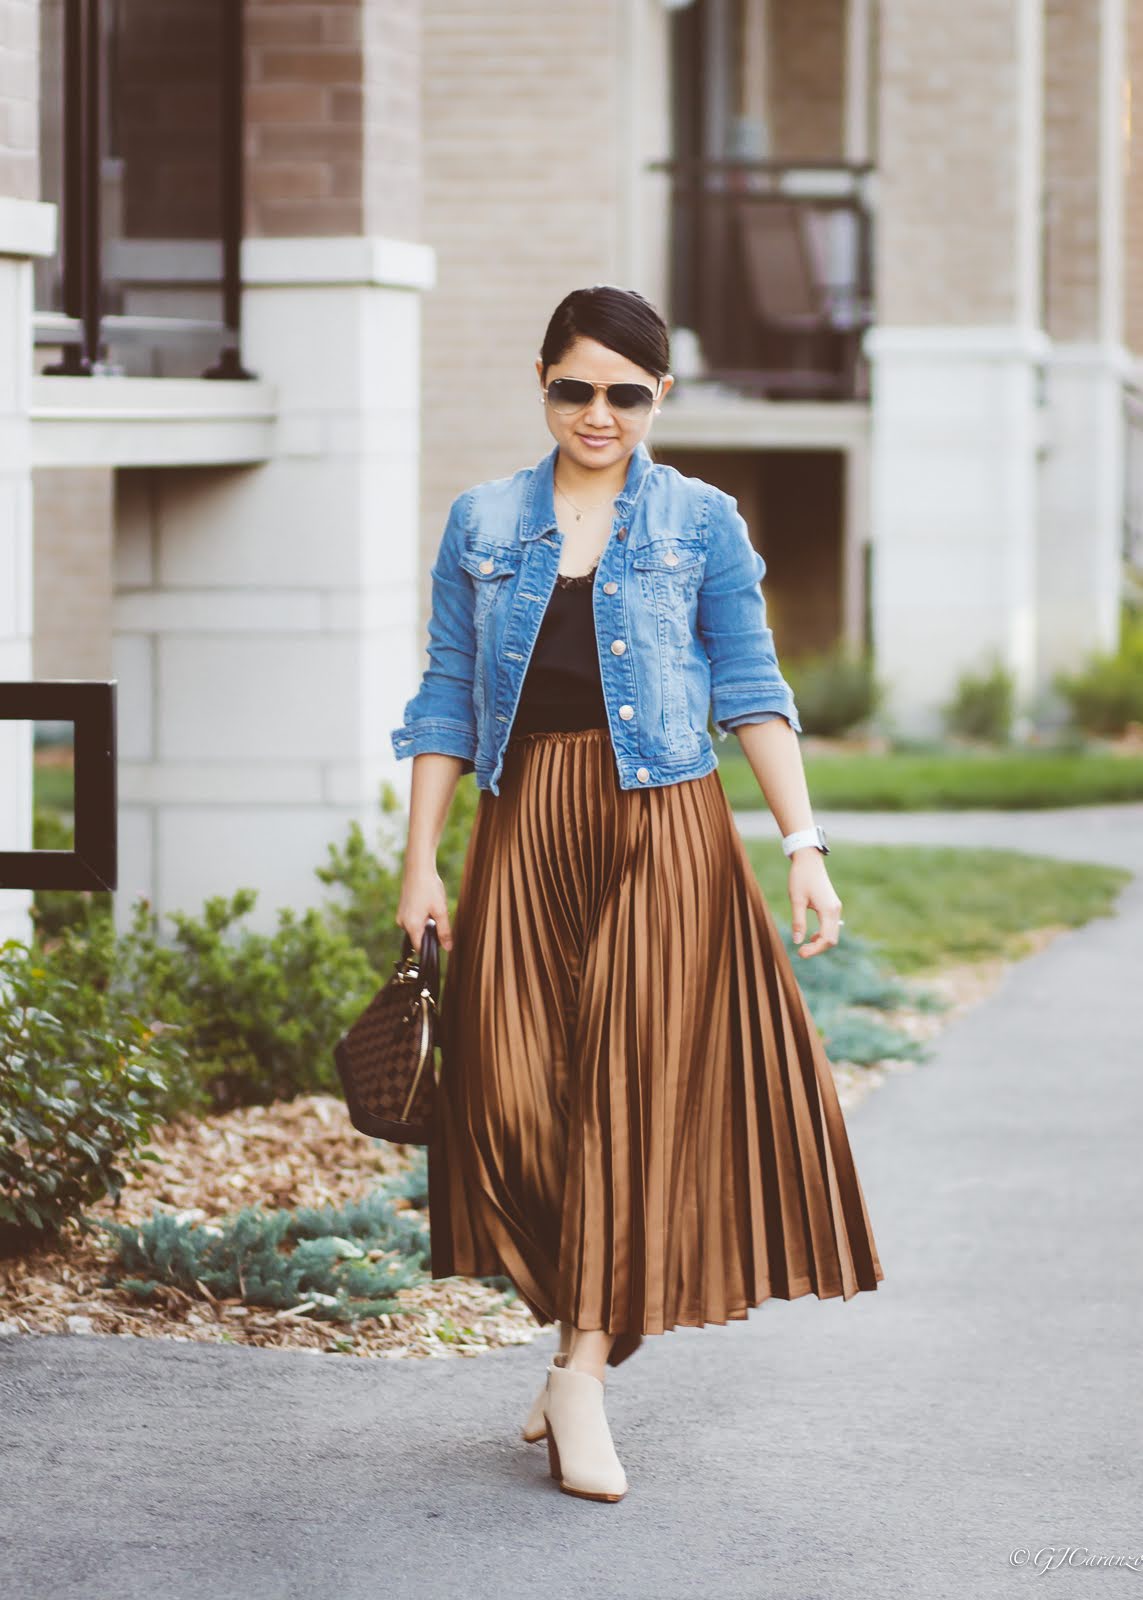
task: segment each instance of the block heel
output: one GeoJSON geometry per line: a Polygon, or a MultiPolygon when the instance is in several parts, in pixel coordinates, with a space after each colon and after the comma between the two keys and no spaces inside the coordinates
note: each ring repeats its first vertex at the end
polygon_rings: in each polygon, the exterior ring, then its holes
{"type": "Polygon", "coordinates": [[[628,1490],[626,1475],[616,1453],[603,1405],[604,1384],[592,1374],[566,1367],[567,1356],[559,1352],[548,1369],[544,1406],[550,1474],[556,1479],[562,1492],[591,1500],[617,1502],[628,1490]]]}

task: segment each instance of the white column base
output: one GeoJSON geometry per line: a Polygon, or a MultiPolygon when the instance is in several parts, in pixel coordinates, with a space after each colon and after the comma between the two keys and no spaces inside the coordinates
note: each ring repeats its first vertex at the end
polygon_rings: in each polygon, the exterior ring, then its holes
{"type": "Polygon", "coordinates": [[[423,251],[378,250],[379,241],[261,240],[244,255],[243,362],[279,390],[280,414],[274,459],[251,468],[120,474],[115,607],[115,665],[120,684],[120,926],[137,894],[146,894],[160,918],[246,884],[260,892],[248,925],[270,932],[279,907],[315,907],[333,894],[313,872],[355,818],[372,841],[376,834],[380,783],[395,768],[388,737],[414,682],[418,557],[420,300],[426,270],[423,251]]]}
{"type": "Polygon", "coordinates": [[[1047,446],[1043,462],[1038,604],[1040,622],[1037,667],[1040,686],[1047,687],[1056,671],[1075,671],[1092,651],[1115,649],[1119,635],[1123,525],[1123,390],[1129,357],[1115,345],[1074,344],[1053,346],[1047,377],[1047,446]]]}
{"type": "Polygon", "coordinates": [[[874,328],[866,340],[873,367],[872,405],[871,510],[873,552],[873,619],[877,676],[887,687],[886,710],[899,733],[925,737],[941,733],[940,706],[952,697],[959,673],[985,671],[995,656],[1015,675],[1018,696],[1031,694],[1035,686],[1037,462],[1040,426],[1037,403],[1037,367],[1045,358],[1048,340],[1031,328],[874,328]]]}
{"type": "MultiPolygon", "coordinates": [[[[5,355],[0,361],[0,679],[22,681],[32,678],[33,535],[29,403],[32,360],[32,257],[54,249],[55,206],[0,196],[0,341],[5,355]]],[[[33,848],[33,731],[30,723],[0,722],[0,849],[22,851],[33,848]]],[[[32,934],[32,890],[0,888],[0,938],[27,942],[32,934]]]]}

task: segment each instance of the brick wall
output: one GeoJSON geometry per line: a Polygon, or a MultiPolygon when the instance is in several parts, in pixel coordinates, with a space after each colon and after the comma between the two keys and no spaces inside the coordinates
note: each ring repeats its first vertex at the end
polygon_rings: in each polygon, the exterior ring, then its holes
{"type": "Polygon", "coordinates": [[[770,11],[770,81],[773,157],[780,160],[838,160],[843,152],[845,0],[772,0],[770,11]]]}
{"type": "Polygon", "coordinates": [[[1021,0],[884,0],[882,11],[878,147],[880,164],[877,274],[880,321],[890,324],[1006,324],[1017,319],[1021,305],[1020,215],[1022,78],[1026,48],[1021,29],[1021,0]]]}
{"type": "Polygon", "coordinates": [[[39,199],[38,129],[38,0],[0,0],[0,196],[28,200],[39,199]]]}
{"type": "Polygon", "coordinates": [[[246,9],[246,73],[247,233],[253,236],[330,236],[371,232],[414,240],[420,237],[419,98],[419,0],[249,0],[246,9]]]}
{"type": "Polygon", "coordinates": [[[620,67],[622,0],[586,0],[574,7],[552,5],[550,0],[424,0],[424,69],[425,240],[438,251],[438,286],[424,299],[423,426],[423,548],[435,553],[450,498],[477,481],[530,465],[554,445],[543,421],[533,363],[554,306],[572,289],[611,279],[619,251],[620,171],[630,137],[619,96],[630,92],[620,67]]]}

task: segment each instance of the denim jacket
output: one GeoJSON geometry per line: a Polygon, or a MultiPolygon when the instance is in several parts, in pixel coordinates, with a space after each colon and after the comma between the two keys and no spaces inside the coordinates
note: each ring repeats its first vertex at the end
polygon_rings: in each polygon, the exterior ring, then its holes
{"type": "MultiPolygon", "coordinates": [[[[711,716],[722,741],[732,727],[781,715],[802,732],[791,689],[780,673],[759,581],[766,569],[731,495],[667,465],[654,462],[642,441],[632,453],[623,490],[616,499],[612,535],[600,558],[593,583],[593,608],[600,672],[619,784],[623,789],[666,785],[703,776],[719,764],[707,723],[711,716]]],[[[475,770],[477,786],[499,795],[498,783],[525,674],[556,579],[563,539],[555,517],[553,480],[559,446],[533,467],[475,485],[454,500],[433,566],[428,668],[391,738],[397,759],[433,751],[461,757],[463,773],[475,770]]]]}

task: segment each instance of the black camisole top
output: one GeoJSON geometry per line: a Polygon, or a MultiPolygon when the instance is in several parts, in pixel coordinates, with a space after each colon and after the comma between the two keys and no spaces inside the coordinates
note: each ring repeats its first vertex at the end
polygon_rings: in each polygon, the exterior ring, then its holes
{"type": "Polygon", "coordinates": [[[527,668],[511,732],[512,739],[530,732],[567,731],[609,726],[603,694],[593,619],[593,588],[598,561],[587,574],[571,575],[558,574],[527,668]]]}

